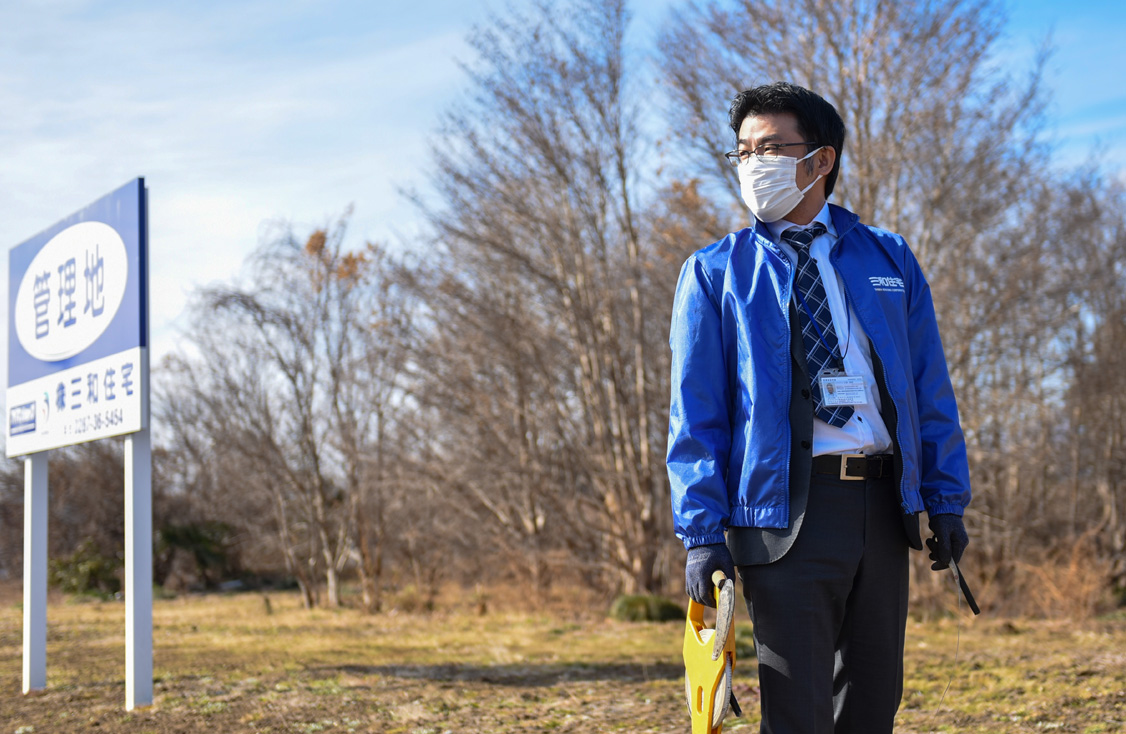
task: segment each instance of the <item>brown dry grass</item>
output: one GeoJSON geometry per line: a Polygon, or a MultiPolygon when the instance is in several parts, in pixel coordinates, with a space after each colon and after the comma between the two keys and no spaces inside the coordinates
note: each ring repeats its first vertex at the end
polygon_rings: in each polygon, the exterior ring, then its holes
{"type": "Polygon", "coordinates": [[[1108,580],[1111,576],[1111,564],[1098,554],[1095,543],[1099,529],[1092,529],[1083,534],[1060,552],[1037,563],[1022,564],[1019,568],[1018,582],[1023,591],[1022,595],[1031,613],[1046,618],[1060,617],[1075,620],[1086,620],[1096,615],[1108,602],[1108,580]]]}
{"type": "MultiPolygon", "coordinates": [[[[0,734],[97,731],[133,734],[187,732],[399,732],[405,734],[441,734],[445,732],[646,732],[683,734],[689,730],[681,683],[681,624],[626,624],[606,620],[602,603],[553,603],[541,610],[514,611],[496,595],[484,617],[476,612],[477,599],[446,594],[434,613],[365,616],[354,610],[305,612],[294,594],[270,594],[270,615],[261,595],[197,596],[157,602],[154,606],[156,690],[153,708],[124,712],[124,607],[121,603],[53,600],[49,613],[48,690],[28,697],[20,695],[21,613],[11,589],[0,601],[0,734]]],[[[1126,618],[1083,623],[947,617],[909,625],[905,694],[897,732],[1076,732],[1082,734],[1126,731],[1126,618]]],[[[737,691],[751,717],[729,721],[724,731],[757,732],[754,662],[742,661],[736,669],[737,691]]]]}

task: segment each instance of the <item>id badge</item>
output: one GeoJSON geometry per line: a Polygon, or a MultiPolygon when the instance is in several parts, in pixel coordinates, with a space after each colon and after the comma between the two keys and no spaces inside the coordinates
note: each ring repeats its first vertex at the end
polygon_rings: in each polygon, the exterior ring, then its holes
{"type": "Polygon", "coordinates": [[[818,378],[820,386],[823,405],[832,407],[866,405],[868,401],[863,377],[858,375],[849,375],[836,369],[823,372],[818,378]]]}

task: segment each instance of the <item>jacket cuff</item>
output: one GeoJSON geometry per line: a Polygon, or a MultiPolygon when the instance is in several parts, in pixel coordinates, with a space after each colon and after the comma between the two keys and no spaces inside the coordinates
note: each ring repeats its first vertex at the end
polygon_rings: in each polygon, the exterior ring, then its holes
{"type": "Polygon", "coordinates": [[[726,539],[723,533],[712,534],[693,536],[687,536],[682,539],[686,550],[690,549],[697,546],[719,544],[726,544],[726,539]]]}
{"type": "Polygon", "coordinates": [[[944,503],[940,503],[927,508],[928,517],[941,514],[952,514],[961,517],[963,516],[965,508],[959,505],[944,503]]]}

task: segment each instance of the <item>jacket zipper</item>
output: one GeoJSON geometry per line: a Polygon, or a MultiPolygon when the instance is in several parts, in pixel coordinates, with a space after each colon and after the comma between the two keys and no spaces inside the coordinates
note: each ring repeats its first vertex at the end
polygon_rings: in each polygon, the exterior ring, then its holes
{"type": "MultiPolygon", "coordinates": [[[[767,249],[774,251],[775,256],[783,263],[787,273],[787,286],[780,305],[787,328],[787,356],[786,360],[787,378],[785,383],[787,392],[785,402],[787,423],[789,423],[790,402],[792,398],[793,367],[791,358],[789,354],[789,346],[792,342],[792,328],[789,307],[792,296],[794,273],[794,266],[785,252],[781,251],[771,239],[760,234],[756,225],[754,231],[754,236],[761,238],[770,245],[767,249]]],[[[792,471],[791,460],[793,444],[792,424],[786,432],[787,444],[785,471],[785,512],[788,525],[790,521],[790,489],[792,471]]]]}
{"type": "MultiPolygon", "coordinates": [[[[887,396],[895,415],[895,424],[894,448],[899,451],[902,458],[902,440],[900,434],[900,412],[889,386],[887,390],[887,396]]],[[[865,331],[866,336],[872,332],[868,325],[863,323],[861,313],[852,306],[852,298],[846,279],[840,279],[848,307],[856,313],[857,317],[865,331]]],[[[885,387],[889,384],[886,362],[879,352],[874,341],[869,338],[869,344],[879,359],[885,387]]],[[[904,490],[904,478],[901,470],[899,480],[899,489],[901,500],[901,508],[906,513],[909,509],[904,490]]],[[[835,247],[830,250],[830,261],[835,272],[837,271],[837,252],[835,247]]],[[[838,241],[842,240],[844,236],[855,227],[854,223],[838,236],[838,241]]]]}
{"type": "MultiPolygon", "coordinates": [[[[790,319],[790,303],[793,288],[794,268],[788,256],[782,253],[782,260],[787,271],[787,288],[784,294],[782,313],[787,326],[786,355],[787,378],[785,382],[787,393],[785,402],[787,422],[789,422],[790,406],[793,396],[793,359],[789,353],[793,338],[792,331],[793,326],[790,319]]],[[[792,467],[791,462],[794,438],[792,424],[786,432],[787,441],[785,486],[786,490],[785,495],[787,525],[791,524],[790,510],[791,506],[791,485],[792,467]]]]}

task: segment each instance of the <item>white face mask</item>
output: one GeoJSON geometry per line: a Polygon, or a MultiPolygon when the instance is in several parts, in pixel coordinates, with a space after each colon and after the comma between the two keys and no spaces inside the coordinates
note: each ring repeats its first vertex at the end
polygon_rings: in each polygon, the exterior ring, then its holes
{"type": "Polygon", "coordinates": [[[801,203],[805,195],[824,174],[819,175],[805,189],[800,189],[796,182],[797,164],[811,157],[822,148],[818,148],[800,159],[782,155],[765,157],[761,160],[753,154],[746,161],[737,165],[743,200],[757,219],[766,224],[780,220],[801,203]]]}

